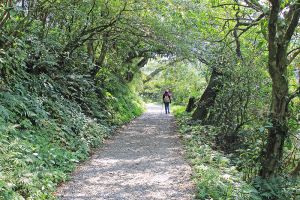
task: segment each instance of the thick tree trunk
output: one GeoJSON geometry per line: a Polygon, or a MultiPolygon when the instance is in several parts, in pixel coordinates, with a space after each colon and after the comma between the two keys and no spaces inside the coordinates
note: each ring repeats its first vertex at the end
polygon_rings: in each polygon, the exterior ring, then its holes
{"type": "Polygon", "coordinates": [[[218,69],[214,68],[211,75],[209,83],[201,97],[193,114],[192,115],[193,120],[200,120],[205,121],[205,118],[206,120],[210,108],[211,108],[214,106],[215,100],[217,96],[218,91],[222,88],[222,83],[220,79],[222,75],[221,73],[217,72],[217,70],[218,69]]]}
{"type": "Polygon", "coordinates": [[[186,112],[191,113],[189,112],[193,112],[192,111],[195,107],[195,97],[191,97],[190,99],[189,97],[189,101],[186,109],[186,112]]]}

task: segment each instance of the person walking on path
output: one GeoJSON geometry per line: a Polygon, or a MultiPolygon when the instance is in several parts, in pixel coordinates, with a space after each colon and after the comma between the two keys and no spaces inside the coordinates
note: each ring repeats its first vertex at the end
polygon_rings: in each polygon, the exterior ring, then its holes
{"type": "Polygon", "coordinates": [[[169,90],[166,90],[163,95],[163,101],[165,108],[165,113],[168,114],[170,113],[170,109],[171,97],[171,92],[170,94],[169,90]]]}

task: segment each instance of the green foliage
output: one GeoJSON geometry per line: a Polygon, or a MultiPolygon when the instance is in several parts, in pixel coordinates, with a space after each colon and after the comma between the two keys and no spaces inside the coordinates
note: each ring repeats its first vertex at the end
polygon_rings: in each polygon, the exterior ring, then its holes
{"type": "Polygon", "coordinates": [[[191,121],[190,116],[181,108],[174,108],[177,119],[187,152],[188,159],[189,159],[194,171],[194,181],[196,185],[198,199],[249,199],[276,199],[280,200],[291,199],[299,199],[299,179],[288,176],[275,176],[269,179],[263,179],[255,175],[259,172],[260,153],[261,149],[257,146],[263,146],[257,142],[261,141],[263,132],[251,133],[244,135],[247,139],[244,146],[238,150],[235,154],[226,154],[222,151],[220,151],[215,139],[220,133],[222,129],[212,126],[203,126],[191,121]]]}
{"type": "Polygon", "coordinates": [[[243,148],[246,152],[249,149],[254,149],[258,155],[261,151],[262,146],[263,134],[259,132],[259,128],[266,126],[267,122],[269,93],[271,93],[270,89],[270,82],[264,68],[260,64],[264,57],[258,57],[257,60],[245,56],[242,61],[232,56],[229,62],[223,64],[222,69],[223,76],[221,77],[222,85],[215,101],[214,107],[210,109],[207,119],[207,123],[219,127],[221,131],[218,136],[218,145],[225,151],[230,153],[238,149],[243,148]],[[255,144],[253,147],[252,145],[255,140],[255,144]]]}
{"type": "MultiPolygon", "coordinates": [[[[29,27],[26,35],[18,35],[10,40],[14,41],[12,47],[5,47],[0,43],[2,49],[0,71],[0,114],[0,199],[54,199],[53,194],[58,184],[67,180],[70,173],[74,170],[77,163],[87,159],[92,149],[100,146],[103,142],[117,126],[128,121],[142,113],[141,101],[124,80],[119,77],[123,74],[117,74],[108,69],[102,80],[89,74],[93,65],[82,47],[73,57],[64,58],[62,63],[61,52],[64,47],[64,33],[56,27],[50,28],[47,33],[42,29],[41,22],[36,19],[29,27]]],[[[6,26],[14,26],[11,20],[6,26]]]]}
{"type": "Polygon", "coordinates": [[[171,108],[171,112],[176,116],[180,116],[183,112],[184,114],[184,112],[186,108],[185,106],[176,105],[172,105],[171,108]]]}
{"type": "Polygon", "coordinates": [[[82,78],[76,78],[61,80],[57,83],[47,76],[37,77],[29,75],[32,79],[23,81],[18,78],[18,83],[9,88],[9,92],[2,92],[0,96],[1,107],[0,111],[2,114],[0,118],[0,151],[1,181],[0,198],[7,199],[52,199],[52,193],[55,189],[58,183],[66,181],[70,172],[72,172],[77,163],[87,158],[92,149],[102,144],[111,131],[111,126],[126,122],[135,117],[141,113],[140,101],[131,93],[129,88],[124,88],[120,84],[115,87],[116,96],[111,95],[110,98],[117,100],[111,101],[109,98],[105,100],[106,104],[104,109],[99,109],[99,101],[96,94],[85,92],[90,88],[72,89],[71,84],[74,88],[77,82],[83,87],[83,82],[90,80],[82,78]],[[65,98],[64,96],[71,97],[74,95],[74,100],[65,98]],[[65,84],[58,83],[65,80],[65,84]],[[109,111],[105,109],[115,108],[109,111]],[[82,101],[77,102],[80,97],[82,101]],[[111,112],[111,116],[106,112],[111,112]]]}
{"type": "Polygon", "coordinates": [[[118,126],[131,120],[143,112],[142,103],[135,90],[136,84],[129,84],[124,77],[130,67],[134,70],[137,60],[143,55],[135,56],[136,62],[126,61],[127,57],[140,48],[150,47],[133,32],[143,32],[144,23],[142,17],[138,19],[134,10],[138,10],[146,4],[132,1],[128,2],[116,0],[112,1],[77,2],[67,1],[48,2],[50,1],[37,2],[25,1],[25,7],[19,2],[1,2],[1,12],[0,43],[0,168],[0,199],[52,199],[57,184],[67,180],[68,176],[78,162],[87,159],[92,149],[101,145],[106,137],[118,126]],[[131,26],[136,20],[140,22],[141,31],[133,31],[131,26]],[[6,10],[2,8],[10,6],[10,16],[6,20],[6,10]],[[104,57],[102,64],[97,62],[102,53],[104,57]],[[140,41],[137,50],[132,44],[136,45],[136,41],[140,41]],[[106,45],[108,50],[104,52],[102,46],[106,45]],[[133,10],[125,14],[125,10],[133,10]]]}
{"type": "Polygon", "coordinates": [[[255,188],[259,191],[260,196],[264,199],[273,199],[286,200],[284,199],[290,200],[299,199],[300,195],[299,192],[300,190],[298,186],[299,184],[299,180],[288,177],[276,176],[278,177],[273,177],[267,180],[263,179],[259,177],[255,178],[252,183],[255,188]]]}
{"type": "Polygon", "coordinates": [[[206,70],[204,66],[199,63],[195,63],[183,62],[171,63],[174,61],[167,61],[162,60],[158,61],[153,61],[148,64],[144,69],[145,74],[151,73],[156,65],[167,65],[165,69],[144,85],[144,90],[143,88],[142,94],[146,100],[149,99],[155,102],[160,102],[162,97],[163,92],[168,88],[172,93],[173,103],[180,105],[186,104],[189,97],[197,96],[199,91],[203,90],[205,83],[205,74],[206,70]],[[172,64],[165,64],[165,62],[169,62],[172,64]],[[162,62],[162,64],[159,63],[162,62]]]}
{"type": "Polygon", "coordinates": [[[185,114],[180,114],[177,119],[180,127],[180,131],[183,138],[189,160],[192,165],[194,172],[194,181],[196,185],[197,193],[196,199],[240,199],[242,200],[247,199],[251,200],[256,199],[263,199],[259,196],[259,192],[254,187],[242,180],[242,175],[233,164],[228,156],[225,156],[222,152],[215,150],[216,146],[215,145],[214,139],[217,133],[214,127],[206,126],[202,126],[195,124],[189,124],[190,117],[185,114]]]}

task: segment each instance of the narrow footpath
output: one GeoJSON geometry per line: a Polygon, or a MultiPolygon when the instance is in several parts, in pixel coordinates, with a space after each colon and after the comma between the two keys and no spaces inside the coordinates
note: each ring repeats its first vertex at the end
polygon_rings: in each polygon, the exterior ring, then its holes
{"type": "Polygon", "coordinates": [[[77,169],[70,181],[62,185],[58,190],[57,197],[62,200],[89,200],[93,199],[114,200],[143,200],[141,199],[188,200],[193,199],[193,185],[191,179],[191,168],[184,159],[183,148],[179,139],[174,122],[174,116],[163,114],[161,106],[153,105],[148,105],[146,113],[118,131],[113,137],[105,142],[104,146],[97,151],[89,160],[77,169]]]}

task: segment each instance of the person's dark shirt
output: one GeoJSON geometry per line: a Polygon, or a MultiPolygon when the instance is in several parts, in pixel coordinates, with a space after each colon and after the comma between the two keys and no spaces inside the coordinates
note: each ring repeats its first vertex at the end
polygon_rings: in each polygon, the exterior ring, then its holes
{"type": "Polygon", "coordinates": [[[170,100],[170,104],[171,102],[171,97],[170,93],[166,92],[163,94],[163,102],[166,95],[167,96],[168,96],[170,100]]]}

